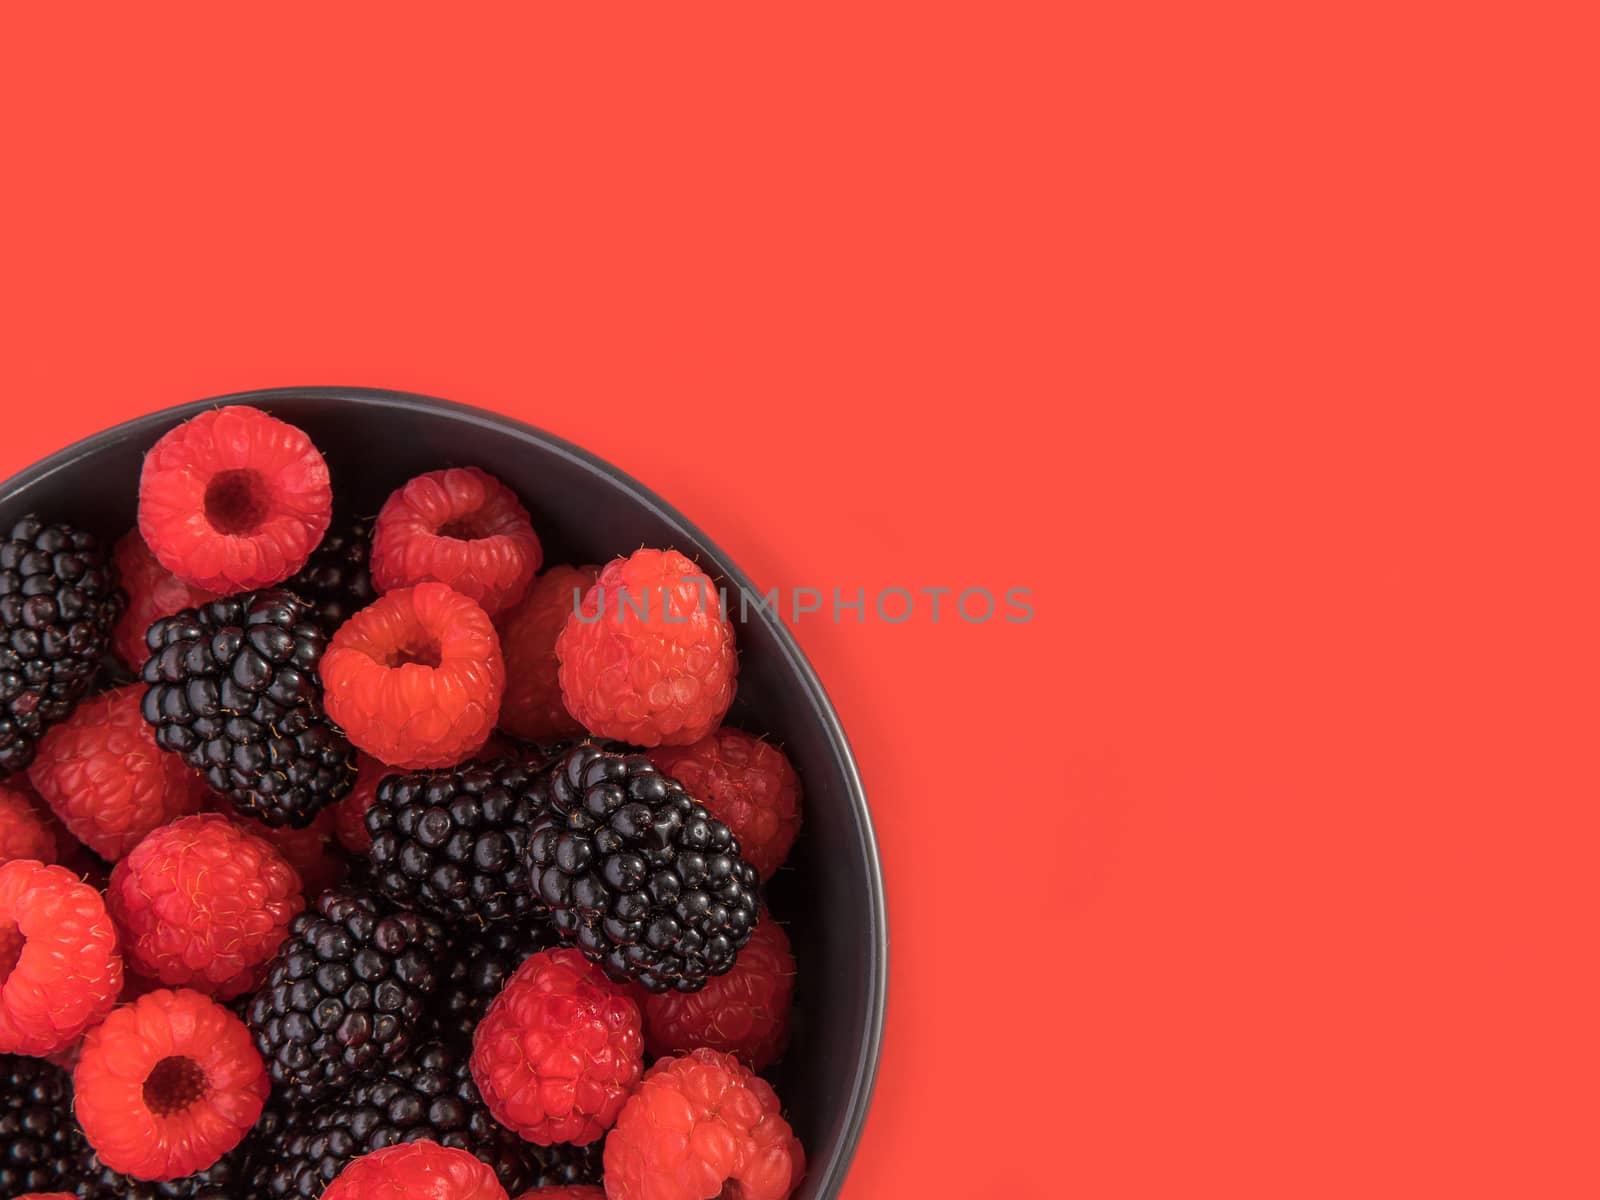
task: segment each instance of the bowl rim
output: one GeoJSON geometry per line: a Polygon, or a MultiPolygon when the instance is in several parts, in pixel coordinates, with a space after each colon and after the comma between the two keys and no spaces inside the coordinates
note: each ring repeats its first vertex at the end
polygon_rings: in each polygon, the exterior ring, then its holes
{"type": "MultiPolygon", "coordinates": [[[[604,477],[670,524],[676,525],[709,556],[736,587],[763,594],[729,555],[681,512],[637,479],[582,447],[521,420],[472,405],[419,393],[360,386],[287,386],[235,392],[174,405],[115,424],[67,445],[0,482],[0,503],[8,502],[16,492],[73,467],[108,444],[146,435],[152,440],[176,421],[209,409],[231,404],[270,405],[275,399],[326,400],[439,414],[538,444],[590,473],[604,477]]],[[[868,965],[868,1026],[857,1052],[852,1092],[841,1141],[817,1190],[820,1197],[836,1196],[855,1158],[878,1078],[884,1039],[888,984],[889,927],[881,857],[862,778],[850,742],[828,693],[788,627],[763,604],[755,609],[823,723],[825,733],[838,752],[849,800],[865,843],[873,960],[868,965]]]]}

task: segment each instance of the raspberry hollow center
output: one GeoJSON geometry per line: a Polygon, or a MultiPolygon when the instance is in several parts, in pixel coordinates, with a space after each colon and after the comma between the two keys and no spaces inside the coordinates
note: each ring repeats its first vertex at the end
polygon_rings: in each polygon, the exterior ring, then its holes
{"type": "Polygon", "coordinates": [[[266,518],[270,505],[270,490],[263,476],[253,469],[242,468],[219,471],[207,485],[204,503],[207,520],[219,533],[240,535],[254,533],[266,518]]]}
{"type": "Polygon", "coordinates": [[[207,1089],[205,1073],[192,1059],[177,1054],[158,1061],[144,1083],[143,1092],[145,1103],[151,1112],[159,1116],[168,1116],[182,1111],[203,1097],[207,1089]]]}
{"type": "Polygon", "coordinates": [[[404,645],[391,652],[385,661],[388,667],[393,668],[410,663],[414,663],[437,669],[441,664],[441,650],[437,640],[420,640],[404,645]]]}
{"type": "Polygon", "coordinates": [[[0,924],[0,985],[3,985],[18,963],[26,941],[18,927],[12,922],[0,924]]]}
{"type": "Polygon", "coordinates": [[[476,540],[491,536],[491,532],[481,512],[476,511],[455,517],[439,528],[437,536],[466,541],[476,540]]]}

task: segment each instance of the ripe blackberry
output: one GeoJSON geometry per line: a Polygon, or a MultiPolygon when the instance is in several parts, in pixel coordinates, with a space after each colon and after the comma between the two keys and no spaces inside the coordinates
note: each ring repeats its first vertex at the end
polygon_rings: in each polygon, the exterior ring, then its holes
{"type": "Polygon", "coordinates": [[[32,1192],[49,1192],[72,1186],[76,1182],[87,1147],[72,1111],[72,1087],[70,1074],[42,1058],[0,1054],[0,1196],[17,1196],[32,1192]]]}
{"type": "Polygon", "coordinates": [[[356,612],[370,604],[377,598],[369,568],[373,518],[359,518],[335,524],[324,537],[301,570],[282,585],[302,598],[325,629],[333,630],[356,612]]]}
{"type": "Polygon", "coordinates": [[[434,1013],[440,1036],[446,1040],[470,1043],[472,1031],[505,982],[529,956],[558,944],[552,929],[542,921],[525,926],[515,923],[497,923],[476,934],[450,962],[436,997],[434,1013]]]}
{"type": "Polygon", "coordinates": [[[323,892],[313,908],[296,917],[249,1010],[249,1022],[274,1084],[293,1099],[318,1101],[395,1061],[414,1044],[441,977],[439,962],[446,943],[443,929],[428,916],[396,909],[367,890],[348,886],[323,892]]]}
{"type": "Polygon", "coordinates": [[[582,742],[542,771],[533,789],[542,811],[527,839],[528,874],[557,931],[620,982],[635,979],[651,992],[698,991],[709,977],[729,971],[757,923],[758,881],[756,870],[740,856],[737,840],[678,784],[641,755],[621,754],[582,742]]]}
{"type": "Polygon", "coordinates": [[[91,1151],[87,1159],[87,1166],[78,1190],[79,1200],[236,1200],[245,1173],[241,1147],[200,1172],[171,1181],[155,1182],[140,1180],[105,1167],[91,1151]]]}
{"type": "Polygon", "coordinates": [[[252,1195],[264,1200],[317,1196],[355,1158],[390,1145],[424,1139],[469,1152],[490,1165],[508,1192],[519,1192],[545,1174],[547,1164],[536,1150],[493,1119],[479,1097],[463,1052],[436,1041],[419,1047],[380,1077],[354,1085],[347,1093],[292,1118],[273,1150],[253,1171],[252,1195]]]}
{"type": "Polygon", "coordinates": [[[107,651],[123,599],[104,551],[92,535],[65,524],[47,525],[31,513],[16,522],[0,543],[0,777],[18,771],[31,763],[38,739],[47,727],[65,718],[88,691],[107,651]]]}
{"type": "Polygon", "coordinates": [[[391,775],[380,781],[374,802],[364,818],[372,840],[368,854],[378,889],[399,904],[420,908],[451,921],[470,921],[481,924],[531,915],[538,907],[529,884],[524,857],[528,831],[539,810],[531,789],[544,760],[537,757],[468,763],[459,768],[391,775]]]}
{"type": "Polygon", "coordinates": [[[155,622],[146,636],[151,657],[144,667],[143,717],[155,728],[158,743],[202,771],[213,788],[228,797],[239,810],[270,825],[304,827],[325,807],[348,792],[355,778],[355,752],[343,734],[324,714],[318,666],[328,638],[301,599],[281,588],[224,598],[155,622]]]}

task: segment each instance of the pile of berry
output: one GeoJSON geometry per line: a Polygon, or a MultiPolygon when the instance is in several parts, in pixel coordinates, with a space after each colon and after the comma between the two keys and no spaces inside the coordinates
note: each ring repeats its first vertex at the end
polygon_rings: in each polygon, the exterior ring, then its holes
{"type": "Polygon", "coordinates": [[[738,671],[733,631],[695,564],[672,550],[643,549],[603,566],[546,566],[530,515],[510,487],[477,468],[438,470],[402,484],[373,519],[332,522],[336,496],[323,457],[303,432],[252,407],[208,411],[165,434],[144,459],[135,528],[107,554],[87,532],[25,516],[0,542],[0,1200],[47,1196],[228,1200],[558,1197],[621,1200],[784,1200],[802,1179],[805,1158],[762,1071],[783,1052],[795,972],[787,937],[761,904],[761,886],[784,861],[800,827],[799,782],[781,750],[722,723],[738,671]]]}

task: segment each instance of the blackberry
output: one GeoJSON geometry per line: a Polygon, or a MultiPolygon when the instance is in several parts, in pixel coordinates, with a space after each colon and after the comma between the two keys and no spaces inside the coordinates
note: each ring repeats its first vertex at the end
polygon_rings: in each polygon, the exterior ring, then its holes
{"type": "Polygon", "coordinates": [[[421,914],[395,909],[377,895],[359,888],[343,887],[322,892],[314,907],[296,917],[249,1010],[249,1023],[274,1085],[295,1101],[320,1101],[361,1078],[374,1075],[414,1045],[440,979],[439,964],[446,938],[438,923],[421,914]]]}
{"type": "Polygon", "coordinates": [[[118,1173],[104,1166],[91,1151],[88,1157],[88,1166],[78,1189],[79,1200],[235,1200],[243,1175],[243,1160],[239,1151],[234,1151],[203,1171],[171,1181],[151,1182],[118,1173]]]}
{"type": "Polygon", "coordinates": [[[635,979],[652,992],[701,990],[709,977],[727,972],[750,937],[757,920],[758,874],[740,855],[736,839],[677,783],[642,756],[619,753],[582,742],[540,774],[533,789],[542,811],[527,839],[528,874],[557,931],[620,982],[635,979]]]}
{"type": "Polygon", "coordinates": [[[304,599],[325,629],[333,630],[356,612],[378,598],[370,577],[369,564],[373,518],[359,518],[337,524],[329,530],[301,570],[282,585],[304,599]]]}
{"type": "Polygon", "coordinates": [[[79,1177],[87,1147],[72,1111],[72,1087],[69,1073],[42,1059],[5,1054],[0,1056],[0,1196],[19,1196],[26,1193],[69,1190],[79,1177]]]}
{"type": "Polygon", "coordinates": [[[92,535],[65,524],[47,525],[31,513],[18,521],[0,543],[0,777],[25,768],[32,761],[39,738],[48,727],[64,719],[89,690],[107,650],[123,601],[105,552],[92,535]]]}
{"type": "Polygon", "coordinates": [[[155,622],[146,634],[151,657],[144,666],[144,717],[155,729],[158,743],[204,773],[213,788],[228,797],[237,809],[272,826],[305,827],[322,808],[347,794],[356,778],[355,752],[343,733],[324,715],[318,667],[327,639],[304,602],[287,590],[271,589],[221,599],[155,622]]]}
{"type": "Polygon", "coordinates": [[[368,855],[377,888],[398,903],[426,910],[450,921],[472,921],[481,924],[528,916],[536,910],[524,859],[528,829],[539,810],[531,789],[544,760],[537,758],[471,763],[458,768],[386,776],[379,784],[376,797],[364,819],[372,841],[368,855]]]}
{"type": "Polygon", "coordinates": [[[358,1084],[343,1095],[293,1118],[273,1149],[252,1171],[251,1196],[266,1200],[318,1196],[353,1158],[384,1147],[423,1138],[469,1152],[492,1166],[508,1193],[519,1193],[547,1175],[548,1157],[494,1120],[482,1102],[469,1070],[468,1053],[437,1042],[422,1045],[380,1077],[358,1084]]]}
{"type": "Polygon", "coordinates": [[[473,1029],[512,973],[531,955],[554,946],[558,941],[548,925],[536,923],[523,927],[509,923],[499,923],[488,927],[472,939],[450,962],[436,997],[434,1013],[440,1038],[470,1042],[473,1029]]]}

